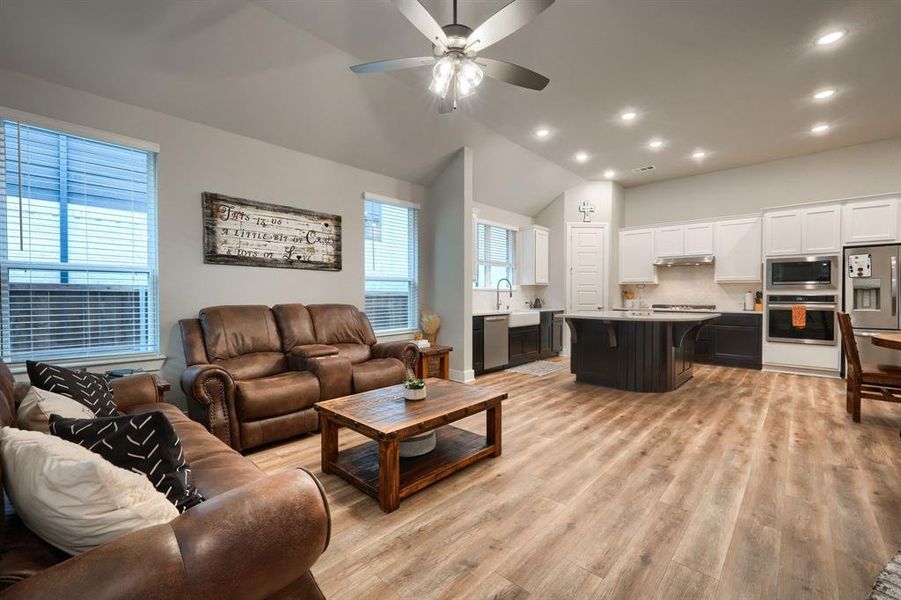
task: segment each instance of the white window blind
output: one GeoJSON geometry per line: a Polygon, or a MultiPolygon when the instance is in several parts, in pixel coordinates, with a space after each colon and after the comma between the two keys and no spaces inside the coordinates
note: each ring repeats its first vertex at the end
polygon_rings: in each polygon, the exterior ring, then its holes
{"type": "Polygon", "coordinates": [[[158,353],[156,206],[156,154],[66,134],[10,120],[3,120],[0,136],[0,284],[0,352],[7,363],[33,359],[55,359],[158,353]]]}
{"type": "Polygon", "coordinates": [[[365,311],[375,331],[380,334],[418,329],[419,313],[418,248],[418,211],[415,207],[376,200],[366,196],[364,203],[365,289],[365,311]]]}
{"type": "Polygon", "coordinates": [[[480,222],[477,226],[477,261],[476,288],[494,289],[498,287],[498,282],[506,277],[511,283],[515,283],[515,230],[480,222]]]}

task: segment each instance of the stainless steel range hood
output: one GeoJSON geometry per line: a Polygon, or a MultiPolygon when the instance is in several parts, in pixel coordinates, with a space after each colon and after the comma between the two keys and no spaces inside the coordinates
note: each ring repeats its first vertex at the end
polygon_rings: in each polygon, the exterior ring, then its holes
{"type": "Polygon", "coordinates": [[[691,266],[712,265],[715,259],[713,255],[700,255],[696,256],[669,257],[661,258],[657,258],[654,263],[655,266],[669,267],[680,266],[691,266]]]}

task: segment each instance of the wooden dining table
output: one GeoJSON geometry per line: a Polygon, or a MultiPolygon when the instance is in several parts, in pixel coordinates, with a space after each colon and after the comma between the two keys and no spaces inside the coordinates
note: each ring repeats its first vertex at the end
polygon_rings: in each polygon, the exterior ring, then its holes
{"type": "Polygon", "coordinates": [[[901,350],[901,333],[877,333],[870,336],[873,345],[888,349],[901,350]]]}

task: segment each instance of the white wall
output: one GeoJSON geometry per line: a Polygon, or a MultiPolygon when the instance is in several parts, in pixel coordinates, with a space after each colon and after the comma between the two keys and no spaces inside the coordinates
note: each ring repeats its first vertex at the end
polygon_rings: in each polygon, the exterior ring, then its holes
{"type": "Polygon", "coordinates": [[[473,209],[472,152],[469,148],[462,148],[428,189],[428,200],[423,210],[422,237],[430,241],[427,259],[427,279],[423,281],[431,308],[441,316],[442,324],[438,336],[439,343],[453,346],[454,350],[450,356],[450,374],[452,379],[464,382],[473,378],[472,363],[472,296],[470,292],[472,277],[472,213],[473,209]]]}
{"type": "Polygon", "coordinates": [[[607,236],[608,265],[607,282],[607,301],[608,307],[618,291],[617,284],[618,229],[623,226],[624,199],[622,186],[610,181],[588,181],[566,191],[555,199],[536,216],[535,222],[549,228],[550,257],[550,282],[547,300],[551,305],[565,307],[567,265],[565,261],[567,240],[566,235],[567,224],[583,222],[584,216],[577,208],[586,200],[594,206],[596,212],[590,213],[591,223],[608,223],[607,236]]]}
{"type": "Polygon", "coordinates": [[[626,207],[625,224],[629,226],[751,213],[769,207],[901,191],[901,137],[749,166],[629,188],[625,189],[626,207]]]}
{"type": "Polygon", "coordinates": [[[161,146],[158,167],[161,352],[168,356],[162,375],[173,384],[172,400],[181,397],[178,383],[184,361],[177,319],[196,316],[200,308],[220,304],[274,304],[282,302],[341,302],[363,306],[363,205],[361,195],[365,191],[420,203],[426,198],[423,187],[177,118],[106,99],[5,70],[0,70],[0,105],[80,125],[154,142],[161,146]],[[342,215],[343,271],[332,272],[211,265],[202,264],[201,192],[206,191],[342,215]]]}

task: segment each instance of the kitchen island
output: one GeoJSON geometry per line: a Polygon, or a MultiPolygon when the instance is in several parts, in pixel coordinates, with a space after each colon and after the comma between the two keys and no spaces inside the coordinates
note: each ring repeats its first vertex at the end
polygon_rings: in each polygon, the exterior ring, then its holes
{"type": "Polygon", "coordinates": [[[578,381],[637,392],[663,392],[675,390],[691,378],[694,361],[694,347],[701,324],[705,321],[719,317],[719,313],[693,313],[630,311],[587,311],[562,314],[571,334],[571,372],[575,374],[578,381]]]}

